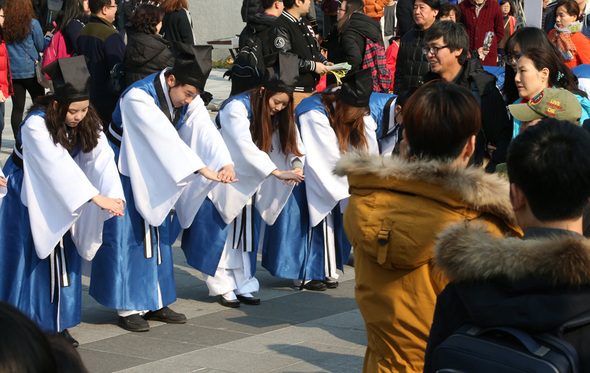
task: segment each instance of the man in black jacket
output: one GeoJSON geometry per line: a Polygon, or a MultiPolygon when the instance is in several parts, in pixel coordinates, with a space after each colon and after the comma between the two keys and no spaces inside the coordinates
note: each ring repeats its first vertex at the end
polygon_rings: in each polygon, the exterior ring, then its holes
{"type": "Polygon", "coordinates": [[[433,357],[438,346],[464,323],[469,322],[484,327],[515,327],[530,333],[563,333],[563,338],[576,349],[579,361],[579,373],[590,371],[590,249],[590,241],[582,235],[583,211],[587,207],[590,193],[590,135],[583,129],[569,122],[546,118],[535,126],[531,126],[514,139],[508,152],[507,164],[512,206],[517,221],[524,233],[523,240],[512,238],[496,239],[487,234],[484,227],[463,223],[449,228],[442,234],[435,250],[435,262],[451,282],[438,297],[435,313],[426,351],[425,372],[434,372],[442,368],[461,368],[436,366],[433,357]],[[559,332],[559,327],[576,318],[586,321],[559,332]]]}
{"type": "Polygon", "coordinates": [[[240,49],[244,47],[247,39],[254,36],[260,40],[263,48],[262,53],[265,55],[269,54],[271,49],[271,39],[269,35],[273,28],[278,17],[281,15],[284,8],[283,2],[279,0],[261,0],[261,3],[264,8],[263,11],[249,17],[247,24],[239,35],[239,47],[240,49]]]}
{"type": "Polygon", "coordinates": [[[299,102],[313,93],[318,82],[320,74],[328,73],[327,60],[320,52],[318,42],[312,28],[302,16],[308,13],[311,4],[311,0],[283,0],[285,9],[277,20],[273,38],[273,51],[280,52],[289,52],[299,56],[299,76],[296,81],[295,91],[293,94],[294,105],[297,106],[299,102]]]}
{"type": "Polygon", "coordinates": [[[478,60],[468,58],[469,52],[469,38],[462,25],[451,21],[439,21],[427,30],[424,37],[425,46],[424,53],[428,60],[431,72],[427,73],[424,77],[425,82],[436,79],[440,79],[446,82],[452,82],[470,89],[480,103],[482,112],[482,129],[477,137],[475,152],[471,159],[471,164],[482,165],[485,159],[489,159],[485,170],[493,173],[497,164],[505,162],[506,152],[512,136],[512,123],[509,119],[502,96],[496,86],[496,80],[495,76],[485,71],[478,60]]]}
{"type": "Polygon", "coordinates": [[[416,26],[401,37],[397,59],[394,82],[394,93],[399,94],[404,91],[411,91],[415,90],[424,84],[423,76],[429,71],[429,65],[426,57],[422,51],[424,40],[423,40],[425,31],[433,25],[440,8],[440,0],[416,0],[414,4],[413,17],[416,26]]]}

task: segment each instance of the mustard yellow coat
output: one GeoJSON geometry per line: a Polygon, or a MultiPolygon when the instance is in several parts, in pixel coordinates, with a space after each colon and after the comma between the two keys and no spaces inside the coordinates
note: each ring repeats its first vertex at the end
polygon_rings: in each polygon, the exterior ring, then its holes
{"type": "Polygon", "coordinates": [[[343,157],[336,166],[336,174],[348,176],[351,196],[344,214],[344,229],[354,249],[357,303],[365,321],[368,343],[364,364],[364,372],[422,372],[427,341],[433,317],[437,295],[443,290],[448,281],[436,268],[433,261],[433,250],[437,234],[447,226],[460,221],[477,221],[486,223],[493,234],[522,236],[512,212],[507,181],[474,168],[460,169],[444,162],[434,161],[407,162],[397,158],[384,158],[363,153],[352,153],[343,157]]]}

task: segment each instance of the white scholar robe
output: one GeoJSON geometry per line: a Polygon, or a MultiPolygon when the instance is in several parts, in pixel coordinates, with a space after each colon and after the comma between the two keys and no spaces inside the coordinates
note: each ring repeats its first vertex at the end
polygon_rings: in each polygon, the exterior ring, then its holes
{"type": "Polygon", "coordinates": [[[63,147],[54,144],[48,131],[44,119],[38,116],[31,116],[27,121],[27,125],[22,127],[23,156],[24,176],[20,201],[28,208],[32,233],[36,251],[39,258],[44,259],[52,252],[64,234],[72,227],[72,238],[82,258],[91,260],[102,241],[102,223],[112,216],[107,211],[103,211],[89,200],[100,193],[106,197],[125,199],[116,168],[113,161],[114,155],[104,135],[100,137],[97,147],[89,153],[81,152],[73,159],[63,147]]]}
{"type": "Polygon", "coordinates": [[[154,104],[154,99],[141,89],[131,88],[120,101],[123,129],[118,166],[121,174],[130,178],[132,189],[137,210],[149,225],[157,227],[163,223],[174,205],[189,182],[197,178],[196,171],[206,166],[194,151],[179,137],[178,132],[158,106],[154,104]]]}

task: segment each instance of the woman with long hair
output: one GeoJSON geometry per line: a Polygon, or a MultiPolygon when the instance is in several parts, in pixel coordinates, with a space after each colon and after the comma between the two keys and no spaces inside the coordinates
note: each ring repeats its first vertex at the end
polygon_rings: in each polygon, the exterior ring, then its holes
{"type": "Polygon", "coordinates": [[[31,108],[17,135],[14,151],[4,166],[4,173],[8,178],[8,190],[0,210],[0,276],[0,299],[16,306],[46,331],[63,333],[72,343],[77,344],[66,330],[80,323],[81,311],[81,258],[91,260],[102,242],[102,223],[112,216],[122,216],[124,210],[123,193],[112,151],[103,133],[99,118],[89,102],[90,76],[83,56],[58,60],[47,67],[47,72],[53,78],[55,94],[40,97],[31,108]]]}
{"type": "Polygon", "coordinates": [[[171,44],[158,33],[162,27],[162,23],[165,13],[163,9],[154,5],[144,4],[140,4],[131,15],[132,28],[128,28],[128,42],[125,51],[126,79],[127,86],[136,81],[142,79],[151,74],[174,65],[174,57],[171,44]]]}
{"type": "Polygon", "coordinates": [[[172,43],[175,41],[187,44],[194,44],[194,39],[192,21],[186,0],[163,0],[159,5],[166,13],[163,19],[163,24],[160,32],[165,39],[172,43]]]}
{"type": "MultiPolygon", "coordinates": [[[[506,97],[506,103],[511,104],[519,98],[518,90],[514,81],[514,77],[516,73],[518,60],[523,53],[533,48],[547,54],[555,54],[558,60],[564,61],[556,47],[541,29],[534,27],[524,27],[518,29],[510,36],[505,45],[505,54],[503,58],[506,64],[505,70],[504,93],[506,97]]],[[[569,73],[564,71],[564,74],[570,74],[569,73]]]]}
{"type": "Polygon", "coordinates": [[[558,0],[554,9],[555,19],[555,28],[549,32],[549,37],[556,46],[564,58],[568,67],[572,68],[581,64],[590,64],[590,40],[581,32],[582,24],[578,19],[580,14],[580,8],[576,0],[558,0]]]}
{"type": "Polygon", "coordinates": [[[437,297],[449,281],[436,270],[432,257],[437,235],[446,225],[455,222],[481,222],[497,235],[508,233],[519,234],[508,197],[508,183],[496,176],[487,174],[480,168],[466,167],[475,149],[475,140],[481,126],[481,112],[479,102],[469,89],[454,84],[435,81],[423,86],[412,95],[403,107],[404,139],[402,144],[403,156],[386,158],[356,152],[345,155],[336,166],[336,174],[348,177],[351,195],[344,216],[344,228],[354,248],[355,292],[357,304],[365,322],[368,340],[363,372],[422,372],[424,368],[424,357],[437,297]]]}
{"type": "Polygon", "coordinates": [[[258,242],[258,229],[260,217],[254,210],[255,206],[269,224],[278,215],[289,197],[294,186],[303,180],[302,148],[298,142],[298,135],[293,116],[293,93],[295,79],[298,73],[298,58],[291,54],[274,54],[265,59],[266,65],[271,67],[262,86],[229,98],[221,107],[217,118],[217,122],[234,164],[238,183],[215,186],[197,214],[190,228],[185,230],[182,239],[182,246],[188,263],[203,273],[211,296],[219,296],[219,302],[226,307],[238,307],[241,303],[257,305],[261,300],[251,294],[259,290],[259,284],[254,275],[256,268],[256,250],[258,242]],[[269,194],[254,196],[269,179],[277,179],[278,183],[269,194]]]}
{"type": "MultiPolygon", "coordinates": [[[[582,111],[581,124],[590,117],[590,102],[585,93],[578,89],[578,84],[577,79],[568,67],[553,53],[545,53],[536,49],[530,49],[522,54],[518,61],[515,81],[519,94],[520,98],[516,100],[515,104],[525,103],[531,100],[536,100],[537,96],[546,88],[563,88],[574,94],[582,106],[582,111]]],[[[514,118],[513,123],[513,137],[516,137],[523,129],[520,121],[514,118]]]]}
{"type": "Polygon", "coordinates": [[[350,74],[362,69],[363,58],[365,53],[365,47],[368,39],[376,43],[382,41],[381,27],[379,23],[364,13],[364,2],[361,0],[345,0],[340,3],[337,16],[337,23],[332,32],[328,37],[328,52],[330,61],[335,63],[346,62],[351,65],[350,74]]]}
{"type": "Polygon", "coordinates": [[[80,0],[64,0],[62,8],[59,12],[56,19],[56,31],[59,30],[63,34],[68,55],[74,55],[76,51],[75,52],[77,38],[80,31],[84,26],[87,21],[88,16],[85,16],[84,11],[83,4],[80,3],[80,0]]]}
{"type": "Polygon", "coordinates": [[[40,24],[34,17],[33,7],[30,0],[7,0],[4,11],[5,21],[3,26],[4,38],[8,52],[13,83],[14,94],[12,100],[11,126],[14,134],[18,133],[18,127],[22,120],[25,107],[26,93],[28,92],[33,101],[44,94],[44,89],[37,81],[35,74],[35,61],[40,61],[40,54],[43,50],[45,45],[43,34],[40,24]]]}
{"type": "Polygon", "coordinates": [[[321,92],[306,99],[297,107],[296,116],[306,151],[306,190],[312,235],[303,287],[311,288],[320,287],[319,283],[324,282],[329,287],[337,287],[338,269],[343,270],[343,265],[347,263],[351,250],[351,246],[342,229],[342,213],[349,195],[347,179],[332,174],[333,167],[342,155],[353,150],[361,150],[374,154],[379,153],[376,135],[377,125],[370,115],[369,100],[372,90],[372,81],[370,69],[364,69],[343,79],[343,83],[340,89],[332,92],[321,92]]]}

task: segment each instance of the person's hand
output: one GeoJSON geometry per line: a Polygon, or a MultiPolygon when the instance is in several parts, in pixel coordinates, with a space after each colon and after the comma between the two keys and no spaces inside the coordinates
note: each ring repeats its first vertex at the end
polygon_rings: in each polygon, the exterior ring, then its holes
{"type": "Polygon", "coordinates": [[[235,178],[235,172],[233,166],[234,165],[227,165],[222,168],[222,170],[218,172],[218,177],[222,183],[233,183],[238,181],[239,180],[235,178]]]}
{"type": "MultiPolygon", "coordinates": [[[[294,185],[299,185],[299,182],[294,180],[288,180],[284,181],[284,184],[291,186],[294,185]]],[[[300,168],[295,168],[291,171],[294,173],[303,177],[304,177],[303,172],[304,171],[300,168]]]]}
{"type": "Polygon", "coordinates": [[[325,74],[329,72],[329,70],[327,66],[320,62],[316,62],[315,73],[321,75],[325,74]]]}
{"type": "Polygon", "coordinates": [[[0,91],[0,102],[2,103],[6,102],[6,98],[3,93],[4,92],[0,91]]]}
{"type": "Polygon", "coordinates": [[[7,180],[5,178],[1,177],[0,178],[0,187],[6,187],[7,185],[7,180]]]}
{"type": "Polygon", "coordinates": [[[497,149],[496,147],[489,142],[488,141],[487,147],[487,151],[491,158],[493,152],[497,149]]]}
{"type": "Polygon", "coordinates": [[[207,179],[214,181],[219,182],[221,181],[219,177],[218,178],[218,173],[206,167],[200,168],[197,172],[207,179]]]}
{"type": "Polygon", "coordinates": [[[124,216],[124,205],[122,200],[108,197],[100,195],[98,195],[92,198],[92,202],[93,202],[103,210],[108,210],[112,214],[116,216],[120,216],[120,217],[124,216]]]}
{"type": "Polygon", "coordinates": [[[300,174],[294,170],[288,171],[282,171],[277,170],[273,171],[272,175],[283,181],[284,184],[291,185],[298,185],[299,183],[300,182],[304,180],[305,176],[301,174],[300,174]]]}
{"type": "Polygon", "coordinates": [[[479,48],[477,50],[480,60],[484,60],[489,53],[489,48],[484,48],[483,46],[479,48]]]}

